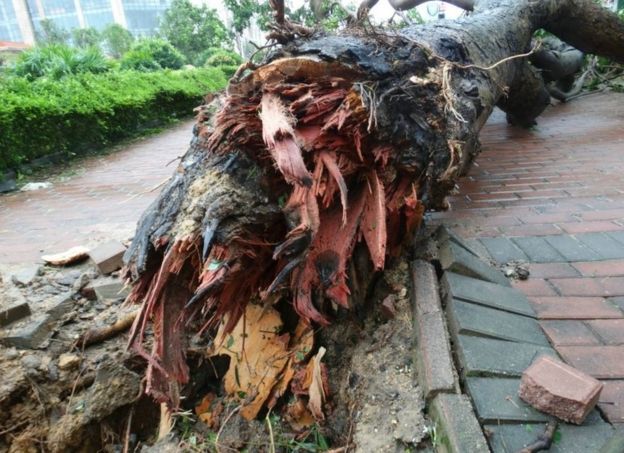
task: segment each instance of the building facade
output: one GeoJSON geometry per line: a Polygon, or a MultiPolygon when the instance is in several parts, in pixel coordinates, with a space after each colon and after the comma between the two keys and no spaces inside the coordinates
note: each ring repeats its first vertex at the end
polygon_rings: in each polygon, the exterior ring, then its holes
{"type": "Polygon", "coordinates": [[[0,41],[26,42],[30,44],[34,43],[36,35],[41,29],[41,21],[45,19],[50,20],[60,27],[66,30],[90,27],[100,30],[112,23],[116,23],[126,28],[135,36],[146,36],[154,34],[158,27],[160,19],[165,10],[169,7],[171,0],[0,0],[0,41]]]}

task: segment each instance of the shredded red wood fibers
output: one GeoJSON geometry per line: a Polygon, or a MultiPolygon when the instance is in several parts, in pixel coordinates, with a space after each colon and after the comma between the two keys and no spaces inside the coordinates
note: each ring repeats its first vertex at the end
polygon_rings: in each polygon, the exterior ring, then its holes
{"type": "Polygon", "coordinates": [[[263,85],[261,90],[244,96],[231,94],[216,119],[215,130],[209,138],[208,153],[227,154],[236,150],[244,150],[261,166],[270,166],[275,177],[275,187],[286,191],[279,196],[286,199],[283,210],[288,225],[295,225],[278,246],[270,246],[267,238],[243,235],[227,244],[216,244],[202,263],[200,232],[191,237],[175,238],[157,271],[143,275],[129,298],[143,304],[143,309],[133,328],[131,344],[149,362],[148,389],[157,399],[177,405],[178,400],[170,382],[186,383],[189,377],[184,352],[184,328],[191,317],[200,314],[205,318],[201,331],[214,326],[227,314],[227,330],[233,329],[244,311],[247,301],[258,295],[266,298],[271,292],[289,298],[299,316],[310,322],[326,325],[330,322],[329,315],[313,302],[321,295],[342,307],[348,308],[350,291],[347,282],[347,266],[355,245],[360,240],[365,241],[375,270],[383,270],[387,254],[398,253],[401,241],[421,222],[423,207],[417,198],[414,175],[400,173],[392,166],[393,148],[375,137],[375,130],[369,130],[369,114],[351,81],[340,78],[328,78],[321,80],[284,80],[263,85]],[[152,320],[155,337],[152,353],[145,352],[142,347],[148,319],[152,320]],[[187,288],[175,284],[186,271],[187,288]],[[187,302],[192,297],[198,302],[189,306],[187,302]],[[266,268],[274,269],[267,279],[266,268]],[[199,275],[192,269],[203,269],[199,275]]]}

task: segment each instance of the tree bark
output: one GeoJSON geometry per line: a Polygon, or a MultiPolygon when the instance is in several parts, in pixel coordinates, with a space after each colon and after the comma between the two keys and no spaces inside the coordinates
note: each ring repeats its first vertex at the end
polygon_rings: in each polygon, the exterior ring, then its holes
{"type": "Polygon", "coordinates": [[[613,14],[587,0],[488,0],[462,3],[473,10],[469,17],[388,31],[355,26],[336,36],[324,35],[296,39],[273,51],[265,63],[242,79],[231,81],[226,98],[201,107],[191,146],[171,180],[140,220],[135,238],[125,257],[127,277],[135,285],[128,300],[143,304],[131,333],[131,346],[148,361],[148,391],[158,399],[176,405],[180,386],[190,378],[184,354],[188,333],[204,333],[224,322],[226,332],[235,326],[248,303],[277,303],[285,317],[296,315],[312,323],[327,325],[336,310],[349,306],[348,270],[355,243],[365,242],[373,269],[382,270],[386,257],[396,255],[420,223],[424,210],[444,208],[444,199],[480,151],[478,133],[496,105],[505,110],[511,123],[531,125],[551,100],[540,72],[528,62],[533,32],[542,27],[582,51],[600,54],[624,63],[624,24],[613,14]],[[144,350],[146,330],[151,323],[155,336],[151,353],[144,350]]]}

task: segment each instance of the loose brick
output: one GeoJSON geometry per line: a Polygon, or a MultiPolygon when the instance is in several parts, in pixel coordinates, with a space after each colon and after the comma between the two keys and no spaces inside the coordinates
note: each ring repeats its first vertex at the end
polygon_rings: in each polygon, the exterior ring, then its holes
{"type": "Polygon", "coordinates": [[[112,272],[121,268],[123,264],[122,259],[126,249],[119,241],[109,241],[99,245],[89,252],[89,256],[95,263],[102,274],[109,274],[112,272]]]}
{"type": "Polygon", "coordinates": [[[561,346],[556,349],[565,361],[576,368],[599,379],[624,379],[624,346],[561,346]]]}
{"type": "Polygon", "coordinates": [[[604,299],[599,297],[530,297],[529,299],[536,311],[539,319],[615,319],[624,317],[622,312],[604,299]]]}
{"type": "Polygon", "coordinates": [[[579,345],[598,345],[602,343],[582,321],[575,321],[565,320],[563,321],[541,321],[540,324],[549,339],[554,346],[579,345]]]}
{"type": "Polygon", "coordinates": [[[582,424],[586,417],[596,404],[603,386],[598,380],[584,373],[549,356],[541,356],[523,373],[519,390],[520,398],[542,412],[550,414],[570,423],[582,424]]]}

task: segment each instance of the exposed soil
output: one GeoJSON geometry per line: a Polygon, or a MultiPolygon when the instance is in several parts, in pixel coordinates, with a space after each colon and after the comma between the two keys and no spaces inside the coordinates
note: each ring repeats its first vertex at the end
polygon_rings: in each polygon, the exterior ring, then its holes
{"type": "MultiPolygon", "coordinates": [[[[121,298],[98,302],[88,290],[89,282],[98,278],[95,268],[88,264],[62,268],[43,267],[41,273],[26,285],[14,286],[7,277],[14,269],[3,269],[4,285],[20,292],[29,303],[33,312],[49,309],[51,299],[73,293],[71,306],[58,320],[46,339],[35,350],[0,346],[0,368],[3,376],[0,385],[0,452],[188,451],[271,451],[271,444],[278,451],[321,451],[344,447],[344,451],[369,451],[390,452],[427,450],[422,398],[414,379],[412,366],[413,336],[406,261],[398,261],[398,266],[378,278],[366,300],[352,312],[341,311],[332,325],[316,332],[316,349],[322,346],[328,350],[322,361],[327,367],[329,390],[324,421],[314,421],[306,427],[293,425],[286,414],[293,397],[285,394],[271,412],[262,411],[256,420],[248,421],[238,415],[236,405],[226,402],[215,426],[211,429],[195,415],[193,409],[209,389],[223,393],[221,378],[227,364],[208,364],[201,360],[205,344],[195,340],[188,358],[194,378],[184,391],[183,410],[172,415],[172,431],[156,444],[160,414],[158,404],[143,395],[144,362],[127,351],[127,333],[122,334],[81,350],[72,346],[79,336],[91,327],[112,325],[135,307],[124,307],[121,298]]],[[[32,322],[32,316],[0,330],[32,322]]]]}

